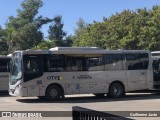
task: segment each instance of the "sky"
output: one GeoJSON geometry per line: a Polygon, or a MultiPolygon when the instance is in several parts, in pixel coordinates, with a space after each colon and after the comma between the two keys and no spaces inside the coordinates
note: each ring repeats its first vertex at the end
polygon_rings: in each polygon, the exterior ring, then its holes
{"type": "MultiPolygon", "coordinates": [[[[62,16],[62,20],[64,24],[63,30],[68,33],[66,34],[68,35],[72,34],[73,35],[76,28],[76,22],[77,22],[79,18],[81,18],[87,23],[91,23],[94,21],[100,22],[103,21],[103,17],[107,18],[116,13],[116,12],[119,13],[126,9],[133,10],[146,7],[147,9],[151,9],[153,5],[160,5],[160,0],[43,0],[44,5],[39,10],[39,11],[38,15],[42,15],[44,17],[54,18],[57,14],[62,16]]],[[[2,26],[2,28],[5,28],[5,24],[7,21],[9,16],[15,16],[15,18],[17,14],[16,10],[22,7],[19,5],[25,0],[1,0],[0,5],[0,26],[2,26]]],[[[48,26],[50,25],[44,25],[41,30],[44,34],[44,36],[48,36],[48,26]]]]}

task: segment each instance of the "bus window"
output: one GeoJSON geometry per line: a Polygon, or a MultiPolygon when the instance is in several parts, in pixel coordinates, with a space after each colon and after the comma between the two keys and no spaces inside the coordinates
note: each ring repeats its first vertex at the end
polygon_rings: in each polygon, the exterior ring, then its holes
{"type": "Polygon", "coordinates": [[[33,55],[31,56],[24,56],[24,60],[23,64],[24,68],[24,80],[25,82],[41,76],[43,75],[43,61],[42,56],[33,55]]]}
{"type": "Polygon", "coordinates": [[[126,64],[127,70],[138,70],[139,68],[139,58],[137,54],[127,54],[126,57],[126,64]]]}
{"type": "Polygon", "coordinates": [[[63,63],[64,59],[63,56],[59,55],[49,55],[47,58],[47,71],[50,72],[59,72],[64,71],[64,61],[63,63]]]}
{"type": "Polygon", "coordinates": [[[99,71],[104,70],[104,60],[102,56],[98,57],[92,57],[88,58],[88,65],[89,69],[87,70],[92,71],[99,71]]]}
{"type": "Polygon", "coordinates": [[[148,54],[127,54],[126,57],[126,66],[128,70],[140,70],[141,68],[141,70],[149,68],[148,67],[149,61],[148,54]]]}
{"type": "Polygon", "coordinates": [[[140,67],[139,65],[140,69],[147,69],[149,64],[149,58],[147,53],[143,53],[145,54],[139,54],[140,60],[140,67]]]}
{"type": "Polygon", "coordinates": [[[65,65],[66,65],[66,69],[64,70],[69,71],[82,71],[82,67],[83,59],[82,57],[68,57],[67,55],[65,65]]]}
{"type": "Polygon", "coordinates": [[[0,72],[9,72],[9,61],[11,60],[7,59],[0,59],[0,72]]]}
{"type": "Polygon", "coordinates": [[[122,54],[107,54],[105,57],[105,69],[108,70],[123,70],[123,59],[122,54]]]}

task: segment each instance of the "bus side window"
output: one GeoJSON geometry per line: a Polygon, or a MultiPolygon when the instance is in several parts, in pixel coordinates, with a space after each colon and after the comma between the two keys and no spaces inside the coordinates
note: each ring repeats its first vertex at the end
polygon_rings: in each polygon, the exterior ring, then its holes
{"type": "Polygon", "coordinates": [[[9,72],[9,59],[1,59],[0,62],[0,72],[9,72]]]}
{"type": "Polygon", "coordinates": [[[140,62],[141,64],[140,69],[147,69],[149,64],[149,57],[147,53],[143,53],[145,54],[140,54],[140,62]]]}
{"type": "Polygon", "coordinates": [[[126,65],[129,71],[130,70],[141,70],[149,68],[148,67],[149,61],[148,54],[146,53],[140,54],[142,53],[138,54],[127,54],[126,57],[126,65]]]}
{"type": "Polygon", "coordinates": [[[69,71],[81,71],[85,69],[86,69],[85,66],[86,65],[85,62],[85,58],[81,57],[75,57],[67,56],[66,58],[66,62],[65,63],[66,69],[64,70],[69,71]]]}
{"type": "Polygon", "coordinates": [[[126,65],[128,70],[138,70],[139,68],[139,58],[137,54],[127,54],[126,57],[126,65]]]}
{"type": "Polygon", "coordinates": [[[40,62],[39,64],[38,61],[25,61],[25,71],[29,73],[29,72],[32,73],[38,73],[40,71],[39,68],[40,70],[39,66],[40,62]]]}
{"type": "Polygon", "coordinates": [[[63,56],[57,55],[51,55],[47,57],[47,71],[50,72],[59,72],[64,71],[64,61],[63,63],[64,59],[63,61],[63,56]]]}
{"type": "Polygon", "coordinates": [[[43,75],[43,57],[41,56],[34,55],[32,56],[25,57],[24,55],[24,64],[23,62],[24,70],[24,82],[28,81],[41,76],[43,75]]]}
{"type": "Polygon", "coordinates": [[[105,57],[105,69],[108,70],[123,70],[124,69],[123,66],[123,55],[121,54],[107,54],[105,57]]]}
{"type": "Polygon", "coordinates": [[[99,71],[104,70],[104,61],[103,56],[98,56],[100,57],[92,57],[88,58],[88,70],[91,71],[99,71]]]}
{"type": "Polygon", "coordinates": [[[89,66],[88,65],[88,58],[84,58],[86,57],[82,58],[82,71],[88,71],[89,66]]]}

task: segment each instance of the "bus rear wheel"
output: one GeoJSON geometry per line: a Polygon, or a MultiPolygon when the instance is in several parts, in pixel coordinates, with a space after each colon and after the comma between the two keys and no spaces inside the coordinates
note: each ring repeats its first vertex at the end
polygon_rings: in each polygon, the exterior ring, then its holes
{"type": "Polygon", "coordinates": [[[122,84],[118,83],[114,83],[110,85],[112,86],[109,87],[109,91],[108,95],[113,98],[119,98],[124,96],[125,94],[125,90],[122,84]]]}
{"type": "Polygon", "coordinates": [[[46,91],[46,96],[47,100],[54,101],[55,101],[59,100],[62,94],[62,92],[61,88],[55,85],[51,85],[53,86],[49,86],[46,91]]]}

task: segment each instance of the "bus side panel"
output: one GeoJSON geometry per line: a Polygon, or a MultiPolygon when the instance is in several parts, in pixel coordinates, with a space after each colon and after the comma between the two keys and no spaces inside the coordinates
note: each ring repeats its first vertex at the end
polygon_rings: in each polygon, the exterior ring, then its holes
{"type": "Polygon", "coordinates": [[[107,87],[108,85],[107,94],[109,91],[109,87],[111,83],[118,81],[122,83],[125,87],[125,91],[128,91],[129,88],[127,87],[126,74],[126,70],[116,70],[112,71],[107,71],[106,74],[106,80],[108,84],[107,87]]]}
{"type": "Polygon", "coordinates": [[[23,94],[22,96],[29,96],[30,97],[35,96],[39,96],[39,85],[36,84],[37,79],[33,79],[35,80],[28,81],[24,83],[22,83],[22,89],[21,87],[23,94]]]}
{"type": "Polygon", "coordinates": [[[37,85],[31,85],[33,86],[28,86],[28,96],[37,96],[38,95],[39,97],[39,86],[37,85]]]}
{"type": "Polygon", "coordinates": [[[147,70],[128,70],[127,73],[128,89],[129,87],[128,91],[130,91],[143,90],[147,89],[147,70]]]}
{"type": "Polygon", "coordinates": [[[1,72],[0,75],[0,91],[8,91],[9,87],[9,71],[8,73],[6,72],[1,72]]]}
{"type": "Polygon", "coordinates": [[[97,94],[95,93],[107,93],[107,87],[106,72],[104,71],[93,71],[84,73],[79,72],[79,75],[77,77],[77,81],[80,81],[78,82],[80,85],[80,93],[82,94],[93,93],[97,94]]]}
{"type": "MultiPolygon", "coordinates": [[[[124,86],[126,86],[127,86],[126,76],[126,72],[124,69],[123,71],[119,70],[115,71],[101,71],[83,72],[72,72],[48,73],[44,74],[43,78],[39,78],[42,79],[42,85],[40,85],[40,87],[40,91],[39,95],[42,96],[46,95],[45,94],[45,90],[43,89],[46,89],[48,85],[55,83],[59,84],[63,87],[65,96],[66,95],[73,94],[81,94],[98,93],[108,93],[109,85],[113,82],[118,81],[122,82],[124,86]],[[59,76],[62,79],[58,79],[59,76]],[[41,87],[41,86],[45,86],[43,87],[41,87]]],[[[129,89],[126,87],[125,88],[126,91],[129,89]]]]}
{"type": "MultiPolygon", "coordinates": [[[[98,93],[107,93],[107,85],[106,72],[102,71],[94,71],[88,72],[84,71],[86,72],[62,72],[56,73],[56,72],[44,74],[43,81],[42,83],[44,84],[45,88],[49,85],[53,83],[55,83],[59,84],[63,87],[64,91],[64,94],[68,95],[71,94],[81,94],[98,93]]],[[[44,96],[42,95],[46,94],[43,92],[44,90],[40,90],[40,95],[44,96]]],[[[41,89],[41,87],[39,88],[41,89]]]]}

